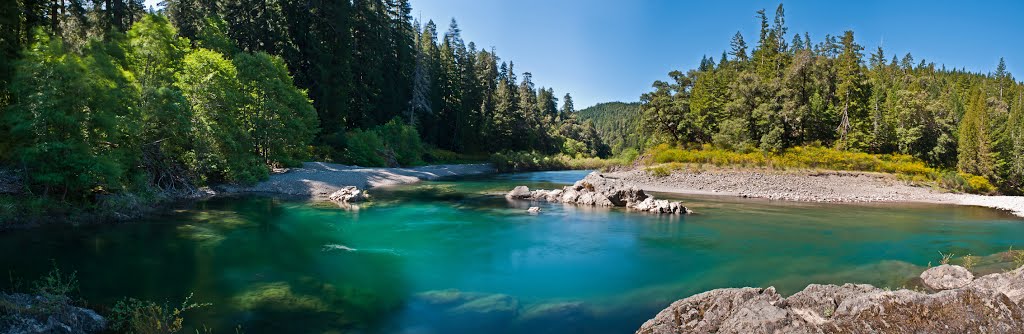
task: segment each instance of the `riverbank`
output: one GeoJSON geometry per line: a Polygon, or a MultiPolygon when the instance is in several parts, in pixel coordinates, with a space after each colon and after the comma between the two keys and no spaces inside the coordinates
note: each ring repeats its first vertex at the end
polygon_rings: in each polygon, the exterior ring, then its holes
{"type": "Polygon", "coordinates": [[[1017,333],[1024,324],[1024,267],[987,274],[970,270],[970,266],[943,265],[929,268],[909,282],[906,288],[895,290],[864,284],[824,285],[810,284],[804,289],[788,297],[781,296],[774,287],[764,288],[729,288],[712,290],[676,301],[641,326],[636,334],[731,333],[845,333],[868,332],[929,333],[1017,333]]]}
{"type": "Polygon", "coordinates": [[[628,170],[603,173],[606,177],[617,178],[648,191],[692,195],[718,195],[793,201],[839,203],[908,202],[947,204],[988,207],[1007,211],[1024,218],[1024,197],[1010,196],[992,196],[950,193],[940,189],[916,185],[890,174],[862,172],[801,170],[789,170],[783,171],[760,168],[702,168],[698,170],[677,170],[666,176],[658,176],[642,167],[628,170]]]}
{"type": "MultiPolygon", "coordinates": [[[[319,200],[326,199],[331,193],[347,186],[354,186],[363,189],[394,185],[408,184],[448,177],[490,174],[496,172],[492,164],[462,164],[438,165],[404,168],[372,168],[317,162],[307,162],[301,167],[275,170],[267,180],[251,185],[216,185],[210,188],[201,188],[191,191],[144,193],[128,193],[108,195],[88,207],[64,205],[36,200],[21,192],[21,185],[5,186],[1,190],[8,189],[0,193],[0,231],[22,229],[55,224],[87,225],[112,222],[126,222],[162,212],[179,204],[215,197],[242,194],[263,194],[302,197],[319,200]]],[[[0,177],[0,187],[9,182],[0,177]]]]}
{"type": "Polygon", "coordinates": [[[226,185],[216,187],[218,194],[259,193],[324,199],[334,192],[348,186],[354,186],[361,189],[366,189],[387,186],[416,183],[427,180],[434,180],[446,177],[452,177],[490,174],[496,171],[492,164],[471,164],[437,165],[406,168],[372,168],[317,162],[306,162],[302,167],[285,169],[276,171],[266,180],[250,186],[226,185]]]}

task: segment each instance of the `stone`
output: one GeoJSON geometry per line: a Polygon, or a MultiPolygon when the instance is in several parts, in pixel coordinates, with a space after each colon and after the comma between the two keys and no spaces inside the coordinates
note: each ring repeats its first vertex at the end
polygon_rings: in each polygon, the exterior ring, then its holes
{"type": "Polygon", "coordinates": [[[504,196],[508,199],[529,199],[532,195],[532,194],[529,188],[525,186],[518,186],[504,196]]]}
{"type": "Polygon", "coordinates": [[[624,207],[640,211],[664,214],[687,214],[691,212],[680,203],[664,200],[657,200],[643,191],[620,180],[607,178],[595,172],[576,182],[571,186],[549,191],[545,190],[531,191],[524,186],[516,187],[505,196],[510,199],[526,199],[539,201],[543,200],[554,202],[587,206],[612,207],[624,207]]]}
{"type": "Polygon", "coordinates": [[[1006,296],[1015,303],[1020,304],[1024,303],[1024,266],[1016,270],[1004,273],[991,274],[978,278],[971,283],[969,287],[989,292],[1002,294],[1006,296]]]}
{"type": "Polygon", "coordinates": [[[567,187],[564,191],[562,195],[561,202],[564,203],[576,203],[576,202],[580,195],[579,194],[576,190],[569,187],[567,187]]]}
{"type": "Polygon", "coordinates": [[[350,203],[359,202],[365,199],[365,192],[354,186],[347,186],[330,194],[329,197],[330,200],[339,203],[350,203]]]}
{"type": "Polygon", "coordinates": [[[920,276],[925,286],[935,290],[947,290],[960,288],[970,283],[974,280],[973,274],[964,267],[946,264],[931,268],[923,272],[920,276]]]}
{"type": "Polygon", "coordinates": [[[561,199],[563,192],[564,191],[560,189],[556,189],[549,192],[546,198],[547,201],[552,202],[557,202],[561,199]]]}
{"type": "Polygon", "coordinates": [[[33,334],[96,333],[103,332],[107,326],[107,321],[95,311],[71,305],[68,300],[49,300],[43,297],[24,294],[6,294],[0,293],[0,324],[0,333],[21,334],[33,334]]]}
{"type": "Polygon", "coordinates": [[[527,211],[528,213],[533,214],[539,214],[541,211],[542,210],[538,207],[530,207],[527,211]]]}
{"type": "Polygon", "coordinates": [[[788,298],[782,298],[772,289],[745,288],[719,289],[695,295],[675,302],[642,325],[635,333],[642,334],[709,333],[994,333],[1020,333],[1024,325],[1024,308],[1019,304],[1024,296],[1024,268],[1005,273],[993,274],[962,284],[966,276],[958,269],[949,267],[941,269],[932,268],[921,277],[954,277],[940,280],[944,284],[961,286],[933,293],[925,293],[908,290],[887,291],[869,285],[847,284],[841,286],[813,284],[788,298]]]}

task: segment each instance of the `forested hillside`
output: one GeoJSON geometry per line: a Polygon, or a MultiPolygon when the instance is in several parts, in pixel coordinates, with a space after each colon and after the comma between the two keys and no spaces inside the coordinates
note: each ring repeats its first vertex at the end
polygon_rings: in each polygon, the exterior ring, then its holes
{"type": "Polygon", "coordinates": [[[994,57],[995,70],[989,73],[974,73],[929,62],[911,55],[891,56],[881,47],[868,51],[855,40],[853,30],[838,36],[827,35],[815,41],[808,33],[789,33],[781,4],[772,19],[762,10],[757,13],[761,23],[760,33],[750,48],[740,32],[733,37],[730,50],[717,59],[705,57],[697,69],[670,72],[670,81],[655,81],[652,91],[642,96],[644,128],[656,134],[660,142],[695,147],[705,144],[743,152],[760,150],[771,153],[802,145],[822,145],[841,150],[881,154],[903,154],[912,156],[939,168],[988,177],[1005,192],[1020,193],[1024,181],[1024,87],[1009,74],[1002,59],[994,57]]]}
{"type": "Polygon", "coordinates": [[[189,190],[197,186],[226,182],[248,183],[264,178],[272,166],[287,166],[311,159],[368,165],[410,165],[493,152],[531,150],[540,154],[599,155],[601,144],[588,126],[577,121],[569,94],[559,99],[552,88],[537,87],[530,72],[518,74],[512,62],[500,59],[495,51],[463,40],[454,18],[443,33],[434,22],[414,22],[408,0],[305,1],[166,0],[158,12],[147,13],[140,0],[5,1],[0,9],[0,108],[0,167],[17,171],[32,194],[69,201],[92,201],[93,195],[128,191],[189,190]]]}
{"type": "Polygon", "coordinates": [[[637,152],[642,150],[647,138],[641,130],[640,126],[641,114],[641,103],[608,102],[599,104],[580,110],[579,115],[580,119],[592,122],[599,136],[610,147],[612,155],[619,155],[625,151],[637,152]]]}

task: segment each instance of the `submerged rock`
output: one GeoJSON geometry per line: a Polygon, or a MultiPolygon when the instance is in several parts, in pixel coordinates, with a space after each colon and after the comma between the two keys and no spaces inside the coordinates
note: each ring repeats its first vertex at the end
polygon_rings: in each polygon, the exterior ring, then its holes
{"type": "Polygon", "coordinates": [[[539,190],[531,191],[528,187],[518,186],[504,196],[511,200],[528,200],[605,207],[624,207],[645,212],[671,214],[686,214],[691,212],[680,203],[663,200],[657,200],[643,191],[620,180],[607,178],[596,172],[588,175],[583,179],[570,186],[554,190],[539,190]]]}
{"type": "Polygon", "coordinates": [[[350,203],[359,202],[365,199],[365,192],[354,186],[348,186],[336,191],[329,196],[329,200],[339,203],[350,203]]]}
{"type": "MultiPolygon", "coordinates": [[[[968,282],[960,287],[931,294],[908,290],[888,291],[868,285],[812,285],[788,298],[783,298],[772,288],[738,288],[713,290],[677,301],[643,324],[636,334],[713,333],[1019,333],[1024,327],[1024,307],[1020,304],[1024,298],[1024,267],[1011,272],[988,275],[968,282]]],[[[959,281],[963,276],[959,269],[944,268],[931,273],[952,273],[959,281]]]]}
{"type": "Polygon", "coordinates": [[[945,290],[961,288],[972,282],[974,278],[973,274],[964,267],[945,264],[937,267],[931,268],[923,272],[920,276],[925,286],[935,290],[945,290]]]}
{"type": "Polygon", "coordinates": [[[94,311],[87,309],[70,305],[67,300],[53,300],[38,296],[23,294],[0,294],[0,333],[23,334],[33,334],[96,333],[104,331],[108,321],[94,311]]]}
{"type": "Polygon", "coordinates": [[[541,211],[542,210],[538,207],[530,207],[527,211],[528,213],[533,214],[539,214],[541,211]]]}

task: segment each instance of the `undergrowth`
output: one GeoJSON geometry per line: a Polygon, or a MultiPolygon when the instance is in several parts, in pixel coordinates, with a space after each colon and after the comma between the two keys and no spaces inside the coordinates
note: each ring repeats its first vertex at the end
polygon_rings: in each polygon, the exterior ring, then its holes
{"type": "Polygon", "coordinates": [[[499,172],[528,171],[557,170],[573,170],[604,169],[616,166],[630,165],[631,161],[624,159],[605,159],[589,157],[572,157],[564,154],[552,155],[545,155],[534,151],[532,152],[506,152],[496,153],[491,156],[491,162],[499,172]]]}
{"type": "Polygon", "coordinates": [[[678,148],[663,144],[649,149],[641,160],[654,175],[668,175],[689,165],[725,167],[754,167],[778,170],[801,169],[810,169],[890,173],[915,183],[935,185],[954,191],[983,194],[994,193],[996,188],[986,177],[956,172],[946,172],[930,167],[923,161],[908,155],[898,154],[874,154],[848,151],[816,146],[793,147],[779,153],[757,152],[740,152],[722,149],[707,145],[697,149],[678,148]]]}

